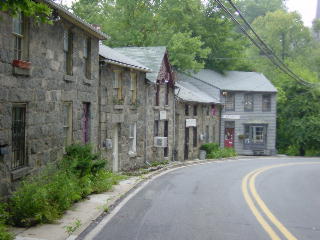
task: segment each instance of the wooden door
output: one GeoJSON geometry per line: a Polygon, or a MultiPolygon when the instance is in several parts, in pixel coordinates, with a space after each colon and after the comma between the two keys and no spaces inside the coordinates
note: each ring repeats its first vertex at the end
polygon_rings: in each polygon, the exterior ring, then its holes
{"type": "Polygon", "coordinates": [[[185,130],[185,136],[184,151],[184,158],[186,161],[189,157],[189,128],[186,127],[185,130]]]}
{"type": "Polygon", "coordinates": [[[233,148],[234,146],[234,128],[225,128],[224,146],[226,147],[233,148]]]}
{"type": "Polygon", "coordinates": [[[119,135],[118,137],[119,129],[119,124],[116,124],[113,130],[113,172],[118,172],[119,170],[119,156],[118,141],[119,135]]]}
{"type": "Polygon", "coordinates": [[[83,136],[83,141],[85,144],[89,143],[90,139],[90,103],[83,103],[83,109],[82,122],[83,128],[82,126],[83,136]]]}

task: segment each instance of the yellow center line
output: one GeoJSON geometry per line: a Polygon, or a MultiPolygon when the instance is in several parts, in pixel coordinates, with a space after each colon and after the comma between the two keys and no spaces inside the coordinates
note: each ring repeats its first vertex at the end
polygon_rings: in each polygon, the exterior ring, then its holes
{"type": "Polygon", "coordinates": [[[272,240],[281,240],[279,236],[276,234],[272,228],[265,220],[259,212],[257,208],[255,206],[253,201],[248,192],[247,186],[248,180],[248,178],[256,171],[253,171],[245,176],[242,182],[242,191],[245,199],[249,207],[259,223],[268,234],[272,240]]]}
{"type": "Polygon", "coordinates": [[[245,199],[250,209],[256,218],[263,228],[268,234],[272,240],[280,239],[278,235],[274,231],[271,227],[262,216],[257,208],[253,202],[256,201],[261,210],[278,229],[288,240],[297,240],[297,238],[293,236],[290,232],[274,215],[266,205],[257,192],[255,185],[255,181],[256,177],[262,173],[271,169],[281,167],[295,165],[318,164],[320,164],[319,162],[306,162],[304,163],[295,163],[281,164],[269,166],[257,169],[251,172],[244,177],[242,183],[242,191],[245,199]],[[248,190],[248,180],[249,182],[249,189],[254,200],[251,197],[248,190]]]}

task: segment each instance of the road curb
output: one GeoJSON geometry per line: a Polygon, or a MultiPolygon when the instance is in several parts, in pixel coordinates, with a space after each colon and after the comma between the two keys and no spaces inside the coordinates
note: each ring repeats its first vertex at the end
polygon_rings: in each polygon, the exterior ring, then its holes
{"type": "Polygon", "coordinates": [[[84,240],[88,234],[98,226],[102,221],[106,217],[111,214],[114,209],[131,194],[138,189],[142,186],[147,182],[153,180],[158,176],[163,175],[172,171],[173,170],[181,168],[190,166],[210,163],[221,162],[231,160],[239,160],[241,157],[233,157],[229,158],[217,159],[199,160],[195,160],[183,162],[173,162],[173,164],[166,165],[162,168],[152,172],[148,173],[139,181],[134,184],[131,188],[116,199],[113,203],[108,206],[109,212],[103,212],[93,221],[78,235],[74,235],[70,236],[67,240],[84,240]]]}

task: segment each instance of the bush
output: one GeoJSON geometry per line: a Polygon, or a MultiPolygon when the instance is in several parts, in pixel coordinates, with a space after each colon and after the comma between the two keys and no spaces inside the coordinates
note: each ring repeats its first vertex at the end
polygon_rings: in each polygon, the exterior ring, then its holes
{"type": "Polygon", "coordinates": [[[7,205],[5,203],[1,202],[0,203],[0,239],[3,240],[13,240],[13,235],[10,233],[9,233],[7,228],[6,225],[5,225],[9,217],[9,213],[7,211],[7,205]]]}
{"type": "Polygon", "coordinates": [[[48,223],[57,219],[75,202],[80,200],[93,192],[101,192],[110,190],[113,185],[118,183],[123,177],[104,170],[105,160],[98,160],[98,155],[92,154],[90,146],[73,145],[67,148],[67,153],[63,159],[59,162],[57,166],[49,166],[36,176],[29,178],[22,182],[20,186],[11,198],[9,202],[10,216],[10,220],[14,225],[23,227],[30,226],[40,223],[48,223]]]}
{"type": "Polygon", "coordinates": [[[237,155],[234,149],[232,148],[220,148],[218,144],[216,143],[206,143],[208,144],[203,144],[200,148],[201,150],[205,150],[207,153],[207,159],[215,159],[220,158],[233,157],[237,155]]]}
{"type": "Polygon", "coordinates": [[[207,154],[218,150],[220,148],[218,144],[216,143],[205,143],[207,144],[203,144],[200,148],[200,150],[205,150],[207,154]]]}

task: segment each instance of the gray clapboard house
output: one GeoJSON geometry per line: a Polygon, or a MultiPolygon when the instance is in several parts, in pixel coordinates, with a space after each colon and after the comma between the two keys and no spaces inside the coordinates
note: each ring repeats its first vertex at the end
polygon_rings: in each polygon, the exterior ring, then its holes
{"type": "Polygon", "coordinates": [[[249,155],[272,155],[276,153],[275,143],[276,141],[276,96],[277,90],[267,78],[262,73],[252,72],[228,71],[223,74],[218,73],[211,70],[205,69],[193,75],[196,78],[220,89],[220,100],[224,107],[223,108],[221,114],[220,137],[220,145],[226,147],[234,147],[238,154],[249,155]]]}

